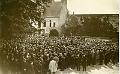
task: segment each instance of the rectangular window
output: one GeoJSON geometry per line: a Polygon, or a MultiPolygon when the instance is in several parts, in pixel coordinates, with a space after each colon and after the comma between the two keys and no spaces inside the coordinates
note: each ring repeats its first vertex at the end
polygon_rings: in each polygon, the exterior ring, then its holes
{"type": "Polygon", "coordinates": [[[50,21],[50,28],[51,26],[51,19],[50,21]]]}
{"type": "Polygon", "coordinates": [[[44,26],[42,27],[46,27],[46,22],[44,22],[44,26]]]}
{"type": "Polygon", "coordinates": [[[55,27],[55,21],[53,24],[53,27],[55,27]]]}

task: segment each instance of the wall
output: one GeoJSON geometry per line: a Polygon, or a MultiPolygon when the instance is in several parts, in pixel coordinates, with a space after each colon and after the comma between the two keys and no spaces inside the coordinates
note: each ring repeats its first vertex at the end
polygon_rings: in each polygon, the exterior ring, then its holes
{"type": "Polygon", "coordinates": [[[61,33],[61,27],[65,22],[67,18],[67,12],[68,12],[66,3],[63,3],[59,16],[60,17],[47,17],[45,18],[46,22],[46,27],[42,26],[44,25],[42,22],[41,27],[40,29],[44,29],[45,31],[45,33],[50,33],[50,30],[53,29],[57,29],[58,32],[61,33]],[[56,26],[54,28],[53,25],[54,21],[56,24],[56,26]],[[51,21],[51,28],[50,25],[50,19],[51,21]]]}
{"type": "Polygon", "coordinates": [[[59,18],[57,18],[53,17],[55,18],[51,17],[52,18],[49,17],[44,19],[46,20],[46,26],[45,28],[43,22],[41,25],[41,29],[44,29],[45,31],[45,33],[50,33],[50,30],[53,29],[58,29],[59,23],[58,25],[59,18]],[[55,21],[55,28],[53,25],[55,21]],[[50,19],[51,21],[51,28],[50,25],[50,19]]]}

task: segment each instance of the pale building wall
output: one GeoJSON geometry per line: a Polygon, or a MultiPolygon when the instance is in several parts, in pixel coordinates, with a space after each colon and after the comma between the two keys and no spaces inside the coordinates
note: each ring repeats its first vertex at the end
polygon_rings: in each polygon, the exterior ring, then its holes
{"type": "Polygon", "coordinates": [[[61,32],[61,26],[65,23],[67,16],[67,8],[64,6],[63,6],[60,12],[60,16],[59,14],[60,17],[46,17],[45,19],[46,23],[46,27],[45,28],[43,22],[41,25],[41,29],[44,29],[45,31],[45,33],[50,33],[50,30],[53,29],[59,30],[58,31],[60,34],[61,32]],[[51,28],[50,26],[50,19],[51,21],[51,28]],[[55,21],[55,27],[53,27],[54,23],[55,21]]]}
{"type": "Polygon", "coordinates": [[[45,33],[50,33],[50,30],[53,29],[57,29],[58,30],[59,25],[58,20],[59,22],[59,18],[54,18],[56,17],[52,18],[54,17],[47,17],[49,18],[45,18],[46,23],[46,27],[45,28],[43,22],[41,25],[41,29],[44,29],[45,31],[45,33]],[[51,28],[50,25],[50,19],[51,21],[51,28]],[[55,28],[54,25],[54,21],[55,23],[55,28]]]}
{"type": "Polygon", "coordinates": [[[45,30],[44,31],[44,33],[48,33],[49,34],[51,29],[56,29],[60,34],[61,32],[61,27],[65,22],[67,18],[67,12],[68,12],[66,3],[63,3],[62,8],[61,6],[60,14],[57,16],[49,16],[45,17],[46,27],[44,27],[44,23],[41,23],[41,27],[39,29],[45,30]],[[50,19],[51,21],[51,28],[50,25],[50,19]],[[54,25],[54,21],[55,23],[55,28],[54,25]]]}

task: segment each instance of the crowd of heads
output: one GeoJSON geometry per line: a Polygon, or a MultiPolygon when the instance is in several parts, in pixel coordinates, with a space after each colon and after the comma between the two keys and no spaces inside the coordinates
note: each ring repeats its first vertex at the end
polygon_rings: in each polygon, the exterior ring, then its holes
{"type": "MultiPolygon", "coordinates": [[[[2,63],[3,67],[5,67],[5,69],[10,67],[11,70],[15,70],[19,72],[25,72],[34,74],[33,73],[33,72],[37,74],[37,73],[41,73],[42,74],[48,71],[48,67],[50,60],[52,60],[56,55],[59,59],[58,66],[58,68],[63,70],[70,67],[73,68],[77,67],[79,71],[79,67],[76,66],[82,66],[82,57],[85,56],[86,58],[86,66],[100,64],[100,65],[105,64],[107,65],[107,63],[111,62],[115,65],[118,61],[118,52],[119,54],[118,42],[114,42],[111,40],[107,39],[93,38],[89,37],[73,36],[67,37],[63,36],[59,37],[48,37],[36,35],[28,35],[24,38],[17,38],[5,40],[5,39],[0,40],[0,60],[2,60],[0,63],[2,63]]],[[[21,73],[23,74],[25,73],[21,73]]]]}

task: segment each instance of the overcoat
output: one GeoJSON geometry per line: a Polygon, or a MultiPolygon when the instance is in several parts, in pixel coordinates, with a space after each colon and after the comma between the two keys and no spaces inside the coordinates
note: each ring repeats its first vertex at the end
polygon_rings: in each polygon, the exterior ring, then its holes
{"type": "Polygon", "coordinates": [[[58,67],[58,65],[56,61],[55,60],[51,60],[49,64],[49,70],[52,72],[50,73],[55,72],[56,72],[58,67]]]}

